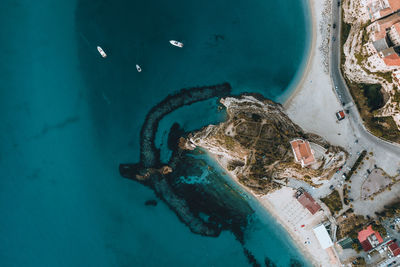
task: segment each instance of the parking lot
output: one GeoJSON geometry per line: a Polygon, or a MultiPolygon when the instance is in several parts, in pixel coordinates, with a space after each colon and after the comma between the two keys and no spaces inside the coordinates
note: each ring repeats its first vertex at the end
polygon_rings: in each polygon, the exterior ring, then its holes
{"type": "MultiPolygon", "coordinates": [[[[386,188],[394,182],[391,177],[387,176],[383,170],[379,169],[374,169],[368,176],[368,177],[364,182],[361,188],[361,199],[365,199],[377,193],[386,188]]],[[[397,176],[396,179],[400,179],[400,176],[397,176]]]]}

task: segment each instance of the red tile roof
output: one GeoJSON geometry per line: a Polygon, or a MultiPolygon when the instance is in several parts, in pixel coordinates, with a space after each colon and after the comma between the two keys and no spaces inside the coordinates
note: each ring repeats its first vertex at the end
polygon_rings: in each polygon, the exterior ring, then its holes
{"type": "Polygon", "coordinates": [[[393,25],[398,34],[400,35],[400,22],[398,22],[393,25]]]}
{"type": "Polygon", "coordinates": [[[364,251],[366,252],[372,249],[373,248],[371,244],[367,238],[365,241],[361,242],[361,245],[364,251]]]}
{"type": "Polygon", "coordinates": [[[400,22],[400,14],[396,13],[375,22],[376,28],[374,35],[375,37],[375,41],[379,40],[380,39],[385,38],[386,34],[386,29],[390,28],[393,25],[399,22],[400,22]]]}
{"type": "Polygon", "coordinates": [[[400,66],[400,56],[396,53],[394,53],[390,55],[383,58],[384,61],[387,66],[400,66]]]}
{"type": "Polygon", "coordinates": [[[302,140],[298,139],[290,142],[291,145],[297,162],[300,162],[306,166],[314,162],[315,160],[314,156],[311,150],[309,142],[307,141],[302,140]]]}
{"type": "Polygon", "coordinates": [[[381,236],[378,232],[373,230],[371,225],[370,225],[365,229],[361,230],[358,234],[358,238],[364,250],[364,251],[368,251],[373,248],[369,240],[367,238],[374,234],[379,243],[382,243],[383,241],[382,237],[381,236]]]}
{"type": "Polygon", "coordinates": [[[400,255],[400,249],[396,242],[391,241],[389,244],[389,248],[391,252],[392,252],[394,256],[400,255]]]}
{"type": "Polygon", "coordinates": [[[312,215],[313,215],[318,211],[321,209],[320,205],[316,202],[308,192],[303,192],[297,199],[303,206],[309,210],[312,215]]]}
{"type": "Polygon", "coordinates": [[[382,9],[379,11],[380,15],[380,17],[383,17],[392,13],[393,13],[393,10],[392,9],[388,7],[389,8],[382,9]]]}
{"type": "Polygon", "coordinates": [[[400,9],[400,1],[398,0],[388,0],[390,6],[393,11],[394,12],[400,9]]]}

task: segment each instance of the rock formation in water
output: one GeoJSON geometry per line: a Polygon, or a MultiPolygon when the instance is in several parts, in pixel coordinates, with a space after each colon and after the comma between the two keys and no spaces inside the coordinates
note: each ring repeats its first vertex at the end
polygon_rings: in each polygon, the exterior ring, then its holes
{"type": "Polygon", "coordinates": [[[183,106],[188,105],[215,97],[220,97],[227,96],[231,90],[231,86],[227,83],[211,86],[198,87],[180,90],[178,93],[168,96],[162,101],[151,109],[147,115],[141,130],[140,141],[140,163],[146,168],[160,168],[160,162],[159,149],[156,148],[155,143],[155,137],[158,127],[159,121],[165,116],[175,110],[183,106]]]}
{"type": "Polygon", "coordinates": [[[157,206],[157,201],[155,200],[147,200],[146,202],[145,200],[145,205],[148,206],[157,206]]]}
{"type": "Polygon", "coordinates": [[[321,180],[328,179],[345,162],[347,155],[342,148],[331,145],[320,136],[304,132],[299,126],[292,122],[282,109],[281,105],[257,95],[244,95],[238,98],[230,97],[221,99],[221,103],[227,108],[228,120],[218,125],[211,125],[189,135],[186,144],[180,142],[180,146],[188,148],[201,147],[216,155],[221,164],[238,178],[240,182],[257,194],[265,194],[280,187],[281,185],[286,183],[286,178],[293,178],[302,180],[314,186],[319,186],[321,180]],[[314,152],[316,162],[310,166],[302,168],[300,164],[296,163],[290,141],[297,139],[308,140],[314,152]]]}
{"type": "MultiPolygon", "coordinates": [[[[210,207],[219,206],[212,203],[205,202],[198,204],[200,198],[196,199],[191,199],[184,191],[180,190],[179,184],[175,181],[177,173],[173,170],[182,169],[186,168],[181,164],[184,157],[182,152],[178,147],[178,137],[174,142],[176,147],[173,151],[173,154],[168,165],[163,165],[160,160],[160,151],[155,145],[155,138],[159,122],[164,116],[183,106],[215,97],[223,97],[230,94],[231,86],[227,83],[219,85],[181,89],[177,94],[167,96],[165,99],[151,109],[146,118],[141,130],[140,141],[140,162],[135,164],[121,164],[119,168],[120,174],[124,177],[132,179],[152,188],[158,197],[164,201],[190,229],[194,233],[209,236],[218,236],[223,228],[223,221],[225,217],[218,218],[217,210],[209,220],[205,220],[200,216],[201,212],[196,208],[208,209],[210,207]]],[[[197,187],[194,191],[192,195],[199,193],[201,195],[207,194],[197,187]]],[[[182,135],[185,133],[178,127],[173,126],[173,132],[177,131],[182,135]]],[[[240,240],[240,230],[237,235],[240,240]]],[[[227,215],[229,218],[230,214],[228,211],[227,215]]],[[[219,210],[220,214],[225,215],[219,210]]]]}

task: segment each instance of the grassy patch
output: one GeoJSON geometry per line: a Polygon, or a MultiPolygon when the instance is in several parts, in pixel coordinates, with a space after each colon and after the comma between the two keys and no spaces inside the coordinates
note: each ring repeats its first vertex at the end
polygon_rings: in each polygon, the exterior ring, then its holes
{"type": "Polygon", "coordinates": [[[354,83],[345,78],[346,83],[348,87],[366,127],[371,133],[381,138],[394,142],[400,143],[400,132],[397,127],[392,117],[382,117],[378,118],[374,116],[374,109],[372,108],[375,104],[380,102],[377,92],[378,85],[368,84],[360,84],[354,83]],[[370,99],[369,97],[374,98],[375,95],[375,99],[370,99]]]}
{"type": "Polygon", "coordinates": [[[366,150],[363,150],[361,154],[360,154],[358,158],[349,172],[349,173],[346,174],[346,181],[350,179],[354,172],[358,168],[365,156],[366,156],[367,152],[366,150]]]}
{"type": "Polygon", "coordinates": [[[348,215],[347,219],[341,222],[339,225],[337,232],[337,238],[339,239],[343,238],[347,236],[353,239],[353,240],[357,240],[358,234],[359,231],[363,229],[364,225],[366,225],[368,221],[362,215],[358,215],[350,214],[352,215],[348,215]]]}
{"type": "Polygon", "coordinates": [[[387,82],[392,83],[393,83],[393,81],[392,72],[374,72],[376,73],[372,73],[386,80],[387,82]]]}
{"type": "Polygon", "coordinates": [[[371,111],[376,110],[384,106],[384,101],[383,96],[381,92],[382,85],[378,84],[360,84],[361,87],[365,97],[366,97],[367,105],[369,106],[370,110],[371,111]]]}
{"type": "Polygon", "coordinates": [[[351,28],[351,24],[344,22],[344,18],[343,14],[344,14],[343,8],[342,7],[341,18],[341,23],[340,42],[340,49],[341,53],[340,64],[342,65],[345,61],[345,55],[343,49],[343,47],[349,35],[351,28]]]}
{"type": "Polygon", "coordinates": [[[400,215],[400,201],[396,201],[398,202],[393,203],[390,205],[384,206],[384,210],[380,212],[376,212],[376,215],[378,215],[378,218],[382,221],[388,218],[391,218],[396,217],[400,215]]]}
{"type": "Polygon", "coordinates": [[[336,213],[342,209],[342,204],[339,193],[337,190],[334,190],[331,194],[324,198],[321,198],[321,201],[325,203],[328,207],[332,213],[336,213]]]}
{"type": "Polygon", "coordinates": [[[393,99],[394,102],[400,102],[400,92],[399,88],[395,88],[395,92],[392,99],[393,99]]]}

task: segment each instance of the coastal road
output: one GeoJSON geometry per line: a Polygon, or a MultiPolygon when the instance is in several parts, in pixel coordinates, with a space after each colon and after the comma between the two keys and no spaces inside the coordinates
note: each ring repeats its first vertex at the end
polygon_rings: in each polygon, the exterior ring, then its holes
{"type": "Polygon", "coordinates": [[[332,25],[336,23],[336,28],[331,28],[330,67],[330,71],[331,77],[335,91],[342,105],[347,107],[350,112],[347,116],[354,130],[355,135],[361,142],[365,144],[366,148],[379,151],[383,149],[385,153],[389,153],[396,158],[397,156],[400,161],[400,145],[383,140],[371,134],[364,126],[362,120],[348,88],[342,76],[340,69],[340,43],[341,13],[341,6],[339,6],[337,0],[332,0],[332,25]]]}

